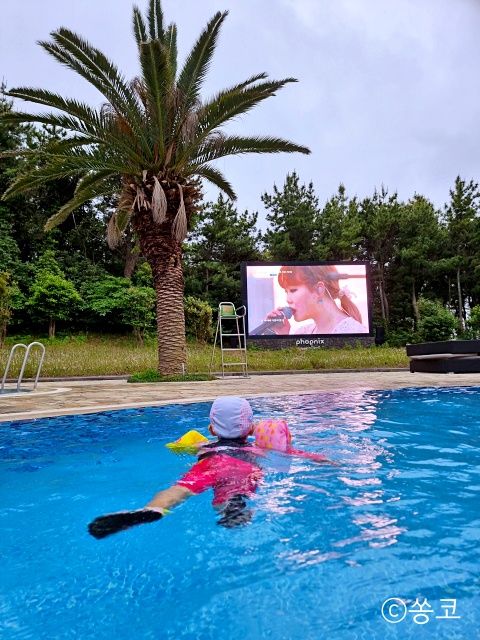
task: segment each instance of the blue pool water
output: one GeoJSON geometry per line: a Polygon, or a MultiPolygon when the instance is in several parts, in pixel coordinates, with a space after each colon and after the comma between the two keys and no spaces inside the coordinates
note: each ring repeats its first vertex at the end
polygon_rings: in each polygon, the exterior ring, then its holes
{"type": "Polygon", "coordinates": [[[273,458],[267,462],[264,482],[251,502],[256,515],[249,526],[230,530],[217,526],[210,494],[193,497],[160,522],[140,526],[99,541],[88,536],[85,525],[98,514],[143,506],[146,500],[189,468],[193,458],[174,455],[163,446],[194,426],[207,433],[209,403],[202,403],[0,424],[0,517],[2,564],[0,574],[0,637],[4,639],[224,639],[347,640],[405,638],[480,638],[480,391],[471,387],[289,396],[251,400],[256,417],[288,416],[297,448],[323,452],[341,465],[334,468],[295,458],[288,473],[273,458]],[[406,601],[383,611],[403,620],[393,625],[382,618],[382,602],[395,597],[406,601]],[[419,602],[428,608],[425,616],[414,618],[419,602]]]}

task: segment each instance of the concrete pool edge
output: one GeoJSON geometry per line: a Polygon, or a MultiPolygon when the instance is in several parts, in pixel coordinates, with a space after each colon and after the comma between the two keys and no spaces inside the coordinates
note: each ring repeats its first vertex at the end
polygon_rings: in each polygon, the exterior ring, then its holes
{"type": "MultiPolygon", "coordinates": [[[[360,369],[346,368],[316,369],[297,369],[281,370],[249,371],[249,377],[257,376],[276,375],[328,374],[335,373],[353,373],[351,374],[366,372],[400,372],[409,371],[409,367],[369,367],[360,369]]],[[[118,375],[96,375],[74,376],[48,376],[42,377],[41,382],[80,382],[103,381],[116,381],[127,380],[134,374],[120,374],[118,375]]],[[[222,378],[222,374],[219,370],[211,374],[216,378],[222,378]]],[[[17,379],[7,378],[6,383],[15,383],[17,379]]],[[[228,374],[224,377],[238,378],[240,375],[228,374]]],[[[24,383],[32,382],[33,378],[23,378],[24,383]]],[[[209,375],[208,371],[194,373],[209,375]]],[[[205,381],[188,381],[191,382],[207,382],[205,381]]]]}
{"type": "Polygon", "coordinates": [[[41,382],[39,393],[25,394],[25,397],[5,397],[0,400],[0,422],[119,410],[140,407],[210,401],[220,395],[239,395],[250,397],[308,394],[346,390],[359,391],[394,389],[409,387],[447,387],[480,386],[480,374],[411,374],[407,371],[390,371],[331,373],[326,375],[306,374],[265,375],[252,378],[233,378],[202,382],[159,383],[132,385],[123,380],[85,381],[69,381],[68,389],[61,393],[51,394],[58,387],[58,383],[41,382]]]}

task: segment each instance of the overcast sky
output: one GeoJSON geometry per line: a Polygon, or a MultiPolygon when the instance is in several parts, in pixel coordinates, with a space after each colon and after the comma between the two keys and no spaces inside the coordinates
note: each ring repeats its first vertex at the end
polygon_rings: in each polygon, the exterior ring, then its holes
{"type": "MultiPolygon", "coordinates": [[[[407,200],[415,191],[430,197],[438,207],[445,202],[456,175],[480,181],[480,0],[163,0],[165,19],[176,22],[179,30],[179,52],[182,60],[208,19],[218,10],[230,10],[205,87],[207,95],[264,70],[275,79],[294,75],[300,83],[288,86],[233,125],[232,132],[280,135],[311,148],[312,155],[246,156],[219,161],[218,165],[237,190],[239,210],[260,211],[260,222],[265,216],[260,194],[282,184],[287,173],[296,170],[304,183],[312,180],[322,203],[344,182],[349,195],[367,196],[383,184],[407,200]]],[[[8,87],[31,86],[46,88],[99,105],[102,99],[87,83],[51,58],[35,43],[62,25],[78,32],[112,58],[128,77],[138,74],[134,41],[131,32],[131,0],[82,0],[75,3],[62,0],[3,0],[0,27],[0,73],[8,87]]],[[[206,190],[207,197],[214,200],[218,194],[213,187],[206,190]]],[[[143,10],[147,3],[141,0],[137,3],[143,10]]],[[[22,106],[33,111],[39,108],[22,106]]]]}

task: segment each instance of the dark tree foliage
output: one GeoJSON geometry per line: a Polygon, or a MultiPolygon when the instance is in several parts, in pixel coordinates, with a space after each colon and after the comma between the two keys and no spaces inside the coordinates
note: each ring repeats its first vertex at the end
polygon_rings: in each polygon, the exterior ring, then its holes
{"type": "Polygon", "coordinates": [[[191,241],[185,246],[185,257],[186,294],[205,299],[215,309],[221,301],[238,302],[241,298],[240,275],[240,262],[260,260],[260,233],[256,229],[258,214],[239,213],[233,204],[220,195],[215,203],[208,203],[201,212],[198,222],[191,236],[191,241]]]}
{"type": "MultiPolygon", "coordinates": [[[[441,212],[424,195],[414,194],[406,203],[383,187],[362,200],[348,196],[343,184],[322,206],[312,184],[304,185],[295,172],[287,175],[283,186],[261,196],[267,210],[268,229],[262,234],[258,227],[258,214],[239,211],[223,196],[199,209],[190,222],[191,233],[184,247],[185,294],[196,298],[188,308],[194,317],[203,302],[215,308],[221,300],[241,301],[240,262],[258,260],[367,260],[371,263],[375,324],[383,323],[393,344],[440,334],[436,326],[451,325],[451,311],[458,321],[457,336],[466,327],[467,335],[477,335],[477,319],[480,300],[480,196],[476,181],[457,178],[450,192],[450,199],[441,212]],[[435,308],[434,320],[427,310],[435,308]]],[[[115,195],[101,196],[81,205],[52,232],[45,234],[44,224],[73,194],[76,180],[64,178],[43,184],[34,191],[0,202],[0,271],[9,288],[3,297],[2,336],[9,324],[9,331],[34,331],[39,328],[54,330],[53,319],[61,320],[60,330],[133,331],[140,340],[146,330],[151,330],[153,280],[152,271],[141,252],[135,230],[128,224],[123,231],[120,245],[113,251],[106,242],[107,224],[119,203],[115,195]],[[74,296],[70,284],[81,295],[73,313],[68,312],[74,296]],[[50,274],[47,278],[38,275],[42,269],[50,274]]],[[[41,166],[41,156],[30,157],[29,152],[46,144],[64,141],[64,133],[57,127],[25,125],[0,119],[0,193],[31,163],[41,166]]],[[[10,101],[0,96],[0,113],[11,110],[10,101]]]]}

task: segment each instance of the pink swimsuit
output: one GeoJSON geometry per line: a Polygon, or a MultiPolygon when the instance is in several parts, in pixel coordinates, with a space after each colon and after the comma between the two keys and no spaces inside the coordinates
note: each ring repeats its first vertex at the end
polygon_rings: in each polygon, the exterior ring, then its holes
{"type": "MultiPolygon", "coordinates": [[[[262,471],[258,466],[249,461],[236,456],[237,449],[232,449],[232,455],[228,455],[228,448],[219,447],[218,453],[213,449],[212,454],[199,460],[176,484],[189,489],[193,494],[198,494],[210,488],[214,491],[213,505],[220,505],[228,501],[234,496],[241,494],[246,496],[250,495],[256,490],[258,483],[262,476],[262,471]]],[[[255,451],[249,447],[243,447],[239,450],[246,452],[248,457],[248,451],[255,451]]],[[[206,446],[203,450],[208,449],[206,446]]]]}
{"type": "MultiPolygon", "coordinates": [[[[201,493],[208,489],[212,488],[214,493],[213,505],[222,505],[237,495],[249,496],[255,491],[263,474],[259,466],[255,462],[255,457],[262,454],[259,450],[247,445],[243,438],[236,441],[223,439],[201,448],[199,454],[199,460],[193,466],[177,483],[195,494],[201,493]]],[[[281,419],[261,420],[255,427],[255,443],[259,448],[277,450],[287,454],[304,458],[317,462],[329,461],[325,456],[296,449],[291,446],[291,434],[286,421],[281,419]]]]}

